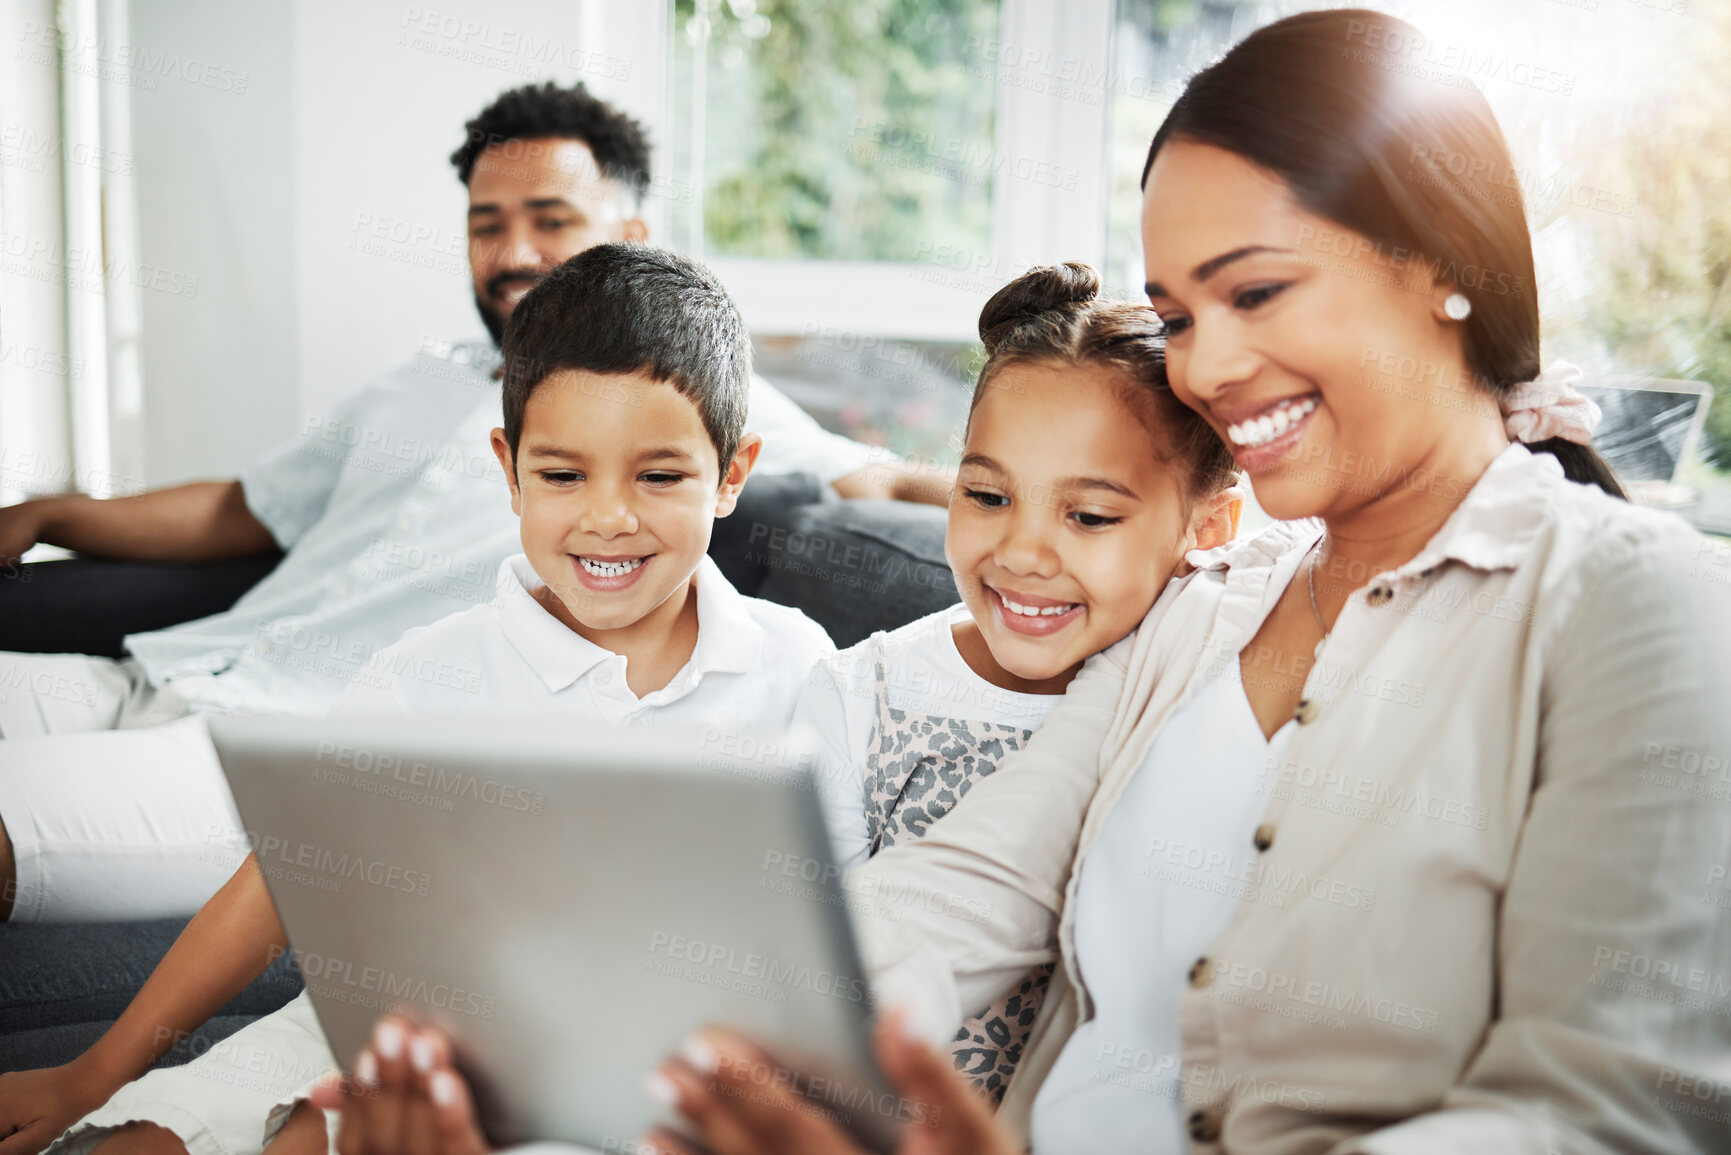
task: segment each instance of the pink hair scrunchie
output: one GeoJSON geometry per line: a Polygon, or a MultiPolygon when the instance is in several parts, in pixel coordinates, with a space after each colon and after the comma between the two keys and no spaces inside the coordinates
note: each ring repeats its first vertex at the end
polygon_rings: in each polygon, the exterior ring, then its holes
{"type": "Polygon", "coordinates": [[[1514,391],[1501,401],[1506,430],[1510,437],[1526,444],[1560,437],[1587,446],[1602,417],[1601,407],[1575,389],[1583,374],[1577,365],[1560,361],[1543,370],[1534,380],[1517,385],[1514,391]]]}

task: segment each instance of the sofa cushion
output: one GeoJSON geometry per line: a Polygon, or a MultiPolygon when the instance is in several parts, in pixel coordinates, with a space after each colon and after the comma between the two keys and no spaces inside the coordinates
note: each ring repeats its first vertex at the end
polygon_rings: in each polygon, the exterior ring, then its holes
{"type": "MultiPolygon", "coordinates": [[[[113,1023],[103,1020],[25,1030],[0,1035],[0,1073],[61,1066],[78,1057],[100,1038],[113,1023]]],[[[258,1019],[257,1015],[219,1015],[182,1037],[152,1065],[152,1069],[179,1066],[203,1055],[229,1036],[258,1019]]]]}
{"type": "MultiPolygon", "coordinates": [[[[187,924],[184,918],[129,922],[78,924],[0,924],[0,1038],[0,1071],[69,1061],[123,1011],[187,924]]],[[[160,1065],[188,1060],[216,1039],[256,1017],[281,1007],[298,993],[302,985],[291,955],[285,954],[217,1013],[224,1022],[208,1024],[194,1039],[180,1041],[160,1065]]]]}
{"type": "Polygon", "coordinates": [[[756,542],[768,536],[769,527],[784,525],[795,508],[823,501],[826,494],[834,494],[816,476],[806,473],[756,474],[749,477],[733,513],[714,522],[708,553],[738,592],[761,597],[760,586],[770,571],[756,542]]]}
{"type": "Polygon", "coordinates": [[[84,557],[20,565],[0,577],[0,651],[47,653],[80,653],[117,658],[123,656],[122,638],[127,634],[160,629],[226,610],[279,563],[281,554],[273,553],[252,558],[200,563],[135,562],[84,557]]]}
{"type": "Polygon", "coordinates": [[[798,608],[825,628],[838,648],[852,645],[878,630],[892,629],[958,602],[959,594],[943,554],[947,512],[940,507],[887,500],[829,500],[790,509],[782,523],[755,527],[756,559],[768,569],[756,596],[798,608]]]}

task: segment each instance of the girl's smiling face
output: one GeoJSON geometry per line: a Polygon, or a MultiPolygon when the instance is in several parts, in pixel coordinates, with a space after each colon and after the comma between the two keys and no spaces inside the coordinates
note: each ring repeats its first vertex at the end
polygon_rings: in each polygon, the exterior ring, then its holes
{"type": "Polygon", "coordinates": [[[1109,366],[1038,361],[1007,364],[992,377],[973,412],[948,521],[945,553],[980,636],[995,663],[1016,678],[1033,683],[1058,678],[1132,631],[1148,611],[1187,549],[1224,541],[1212,518],[1200,532],[1191,524],[1197,512],[1212,512],[1219,499],[1184,500],[1189,469],[1169,461],[1124,395],[1140,387],[1109,366]]]}

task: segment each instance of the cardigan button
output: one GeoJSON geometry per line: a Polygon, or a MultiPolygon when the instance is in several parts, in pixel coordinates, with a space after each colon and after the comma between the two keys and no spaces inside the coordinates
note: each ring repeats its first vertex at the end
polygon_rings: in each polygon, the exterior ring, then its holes
{"type": "Polygon", "coordinates": [[[1220,1127],[1219,1120],[1209,1112],[1199,1110],[1191,1113],[1187,1120],[1188,1132],[1191,1139],[1196,1142],[1210,1144],[1217,1142],[1220,1136],[1220,1127]]]}
{"type": "Polygon", "coordinates": [[[1274,840],[1275,828],[1273,824],[1265,823],[1257,827],[1253,836],[1253,844],[1258,852],[1266,852],[1272,845],[1274,840]]]}
{"type": "Polygon", "coordinates": [[[1367,594],[1367,603],[1373,607],[1379,607],[1393,600],[1394,592],[1392,588],[1386,585],[1378,584],[1370,588],[1367,594]]]}
{"type": "Polygon", "coordinates": [[[1192,987],[1199,988],[1207,986],[1211,981],[1213,973],[1213,966],[1211,960],[1206,957],[1201,957],[1196,960],[1188,970],[1188,982],[1192,987]]]}
{"type": "Polygon", "coordinates": [[[1301,699],[1294,710],[1293,719],[1300,725],[1307,725],[1317,717],[1318,711],[1316,704],[1307,699],[1301,699]]]}

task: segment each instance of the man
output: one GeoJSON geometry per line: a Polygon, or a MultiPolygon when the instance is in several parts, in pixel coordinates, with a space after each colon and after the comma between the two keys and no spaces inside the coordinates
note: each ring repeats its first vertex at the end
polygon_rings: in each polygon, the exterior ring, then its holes
{"type": "MultiPolygon", "coordinates": [[[[498,562],[515,551],[515,529],[486,437],[498,419],[497,344],[429,345],[408,365],[380,379],[233,481],[196,483],[124,499],[50,498],[0,510],[0,565],[39,540],[113,558],[197,561],[285,550],[283,563],[228,612],[127,640],[132,659],[121,662],[75,655],[0,655],[0,834],[0,919],[73,921],[189,914],[225,879],[237,823],[197,714],[214,711],[321,714],[352,678],[370,676],[368,660],[407,629],[492,598],[498,562]]],[[[469,191],[470,260],[476,304],[496,344],[519,298],[563,259],[603,241],[646,239],[639,205],[648,181],[648,148],[640,125],[585,91],[547,84],[508,91],[474,119],[452,161],[469,191]]],[[[753,380],[748,426],[765,437],[760,470],[815,472],[843,495],[946,501],[950,479],[826,432],[766,382],[753,380]]],[[[414,675],[459,684],[470,672],[433,666],[414,675]]]]}

